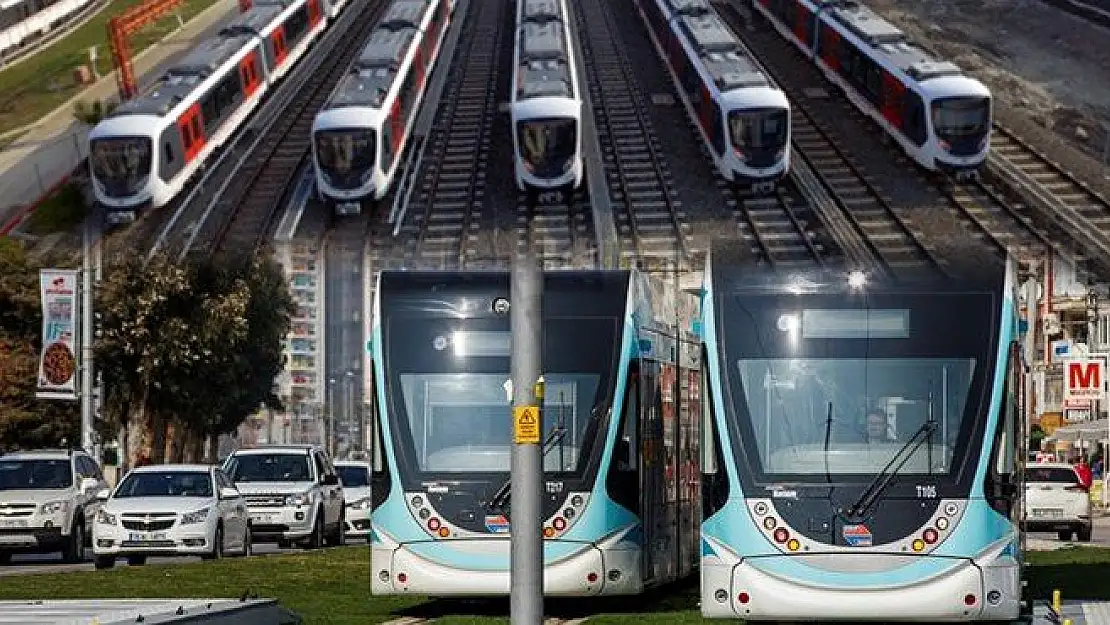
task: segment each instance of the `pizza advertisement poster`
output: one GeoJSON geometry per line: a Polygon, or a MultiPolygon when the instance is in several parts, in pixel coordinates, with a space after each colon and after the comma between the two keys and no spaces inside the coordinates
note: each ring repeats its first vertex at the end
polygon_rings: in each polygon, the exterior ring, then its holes
{"type": "Polygon", "coordinates": [[[39,397],[59,399],[77,399],[78,348],[77,343],[78,281],[78,270],[42,269],[40,273],[40,287],[43,315],[43,345],[40,357],[37,388],[39,397]]]}

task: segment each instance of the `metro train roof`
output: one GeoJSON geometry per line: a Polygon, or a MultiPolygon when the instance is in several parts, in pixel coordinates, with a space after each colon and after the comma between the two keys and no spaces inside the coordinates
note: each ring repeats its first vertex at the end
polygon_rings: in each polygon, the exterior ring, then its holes
{"type": "Polygon", "coordinates": [[[240,14],[221,29],[220,34],[226,36],[233,36],[243,33],[258,35],[269,25],[285,10],[285,6],[279,4],[255,4],[247,11],[240,14]]]}
{"type": "Polygon", "coordinates": [[[400,0],[392,4],[370,36],[359,56],[351,66],[348,75],[343,78],[324,109],[354,106],[381,107],[400,71],[403,62],[419,30],[419,26],[428,4],[426,0],[400,0]]]}
{"type": "Polygon", "coordinates": [[[746,87],[771,86],[769,79],[748,55],[736,36],[719,17],[706,0],[665,0],[672,12],[674,21],[682,31],[688,42],[698,53],[701,63],[720,91],[725,92],[746,87]]]}
{"type": "Polygon", "coordinates": [[[826,13],[851,33],[870,46],[890,63],[918,82],[940,77],[964,75],[962,71],[955,63],[933,59],[922,49],[911,42],[902,31],[867,7],[852,0],[822,0],[821,5],[827,7],[826,13]]]}
{"type": "Polygon", "coordinates": [[[521,0],[525,3],[522,9],[520,28],[520,45],[518,50],[519,78],[516,96],[516,100],[544,97],[574,97],[575,91],[570,70],[570,52],[567,46],[567,31],[556,0],[521,0]]]}
{"type": "Polygon", "coordinates": [[[183,59],[169,68],[163,76],[160,83],[151,91],[121,105],[112,113],[112,117],[123,115],[148,115],[165,116],[200,84],[254,39],[254,35],[246,32],[221,32],[221,34],[203,41],[183,59]]]}

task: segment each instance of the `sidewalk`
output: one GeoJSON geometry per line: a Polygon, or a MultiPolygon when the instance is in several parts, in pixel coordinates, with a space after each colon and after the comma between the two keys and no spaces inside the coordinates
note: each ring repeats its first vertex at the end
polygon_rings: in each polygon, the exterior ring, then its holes
{"type": "MultiPolygon", "coordinates": [[[[71,114],[76,101],[116,99],[117,89],[115,72],[111,72],[72,99],[46,115],[39,124],[0,154],[0,232],[50,190],[63,183],[86,155],[88,128],[76,121],[71,114]]],[[[214,4],[182,27],[134,58],[133,63],[142,86],[158,78],[167,66],[179,59],[199,40],[213,35],[239,11],[236,0],[219,0],[214,4]]]]}

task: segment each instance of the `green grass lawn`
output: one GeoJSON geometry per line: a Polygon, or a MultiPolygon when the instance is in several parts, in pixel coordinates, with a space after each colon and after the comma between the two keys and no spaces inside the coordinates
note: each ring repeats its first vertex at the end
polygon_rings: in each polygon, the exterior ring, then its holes
{"type": "MultiPolygon", "coordinates": [[[[148,565],[144,567],[122,567],[107,571],[11,576],[0,577],[0,599],[235,597],[246,592],[279,599],[283,605],[302,615],[308,623],[381,623],[405,616],[426,617],[440,625],[508,624],[508,602],[459,602],[429,601],[422,597],[381,597],[369,595],[369,555],[367,546],[352,546],[321,551],[180,565],[148,565]]],[[[547,600],[544,607],[549,616],[572,617],[590,616],[590,625],[650,625],[702,623],[697,607],[697,579],[653,592],[644,597],[578,600],[547,600]]],[[[1110,578],[1110,549],[1076,547],[1057,551],[1029,553],[1031,585],[1035,597],[1049,599],[1053,589],[1062,589],[1064,598],[1110,599],[1110,586],[1103,581],[1110,578]]]]}
{"type": "MultiPolygon", "coordinates": [[[[75,68],[88,62],[88,49],[95,45],[98,49],[97,67],[102,76],[113,70],[106,25],[110,19],[143,0],[115,0],[81,27],[25,61],[0,71],[0,133],[35,121],[75,95],[81,87],[75,83],[73,73],[75,68]]],[[[177,18],[171,14],[132,37],[131,52],[136,55],[178,27],[177,18]]],[[[216,0],[183,0],[179,10],[183,19],[188,20],[213,4],[216,0]]]]}
{"type": "Polygon", "coordinates": [[[83,222],[88,209],[85,204],[80,190],[74,183],[67,183],[51,196],[43,201],[29,217],[24,229],[28,234],[43,235],[59,232],[70,232],[83,222]]]}

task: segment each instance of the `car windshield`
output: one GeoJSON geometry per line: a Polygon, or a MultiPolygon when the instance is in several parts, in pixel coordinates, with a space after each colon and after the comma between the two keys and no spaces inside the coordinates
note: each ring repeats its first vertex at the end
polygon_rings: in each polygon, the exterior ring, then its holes
{"type": "Polygon", "coordinates": [[[307,455],[303,454],[275,454],[244,454],[233,456],[229,462],[226,472],[234,482],[302,482],[312,480],[307,455]]]}
{"type": "Polygon", "coordinates": [[[73,485],[73,479],[70,459],[59,459],[55,460],[6,460],[0,461],[0,490],[22,490],[61,489],[68,488],[73,485]]]}
{"type": "Polygon", "coordinates": [[[115,499],[142,497],[198,497],[209,498],[213,496],[212,477],[206,472],[165,471],[167,472],[134,472],[127,476],[113,495],[115,499]]]}
{"type": "Polygon", "coordinates": [[[340,477],[343,486],[350,488],[364,487],[369,485],[370,476],[367,468],[359,466],[337,466],[336,469],[340,477]]]}
{"type": "Polygon", "coordinates": [[[1070,468],[1052,467],[1027,467],[1025,473],[1027,482],[1038,483],[1055,483],[1078,484],[1079,478],[1076,472],[1070,468]]]}
{"type": "Polygon", "coordinates": [[[962,137],[977,137],[986,133],[990,124],[990,98],[966,97],[954,97],[936,100],[932,105],[933,124],[937,134],[942,138],[951,139],[962,137]]]}

